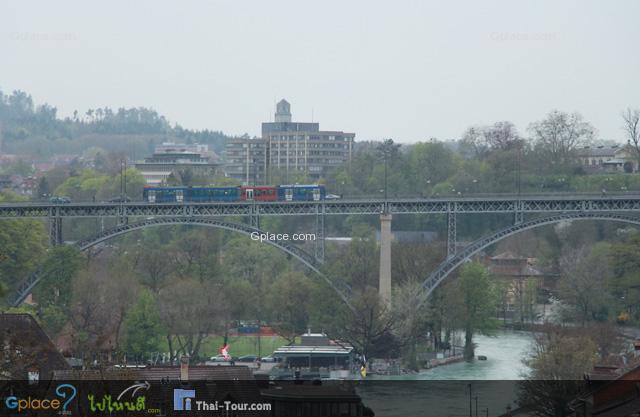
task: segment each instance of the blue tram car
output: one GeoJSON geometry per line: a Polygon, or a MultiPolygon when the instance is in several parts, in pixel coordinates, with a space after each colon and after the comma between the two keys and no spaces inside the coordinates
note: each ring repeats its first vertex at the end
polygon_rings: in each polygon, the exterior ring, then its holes
{"type": "Polygon", "coordinates": [[[255,201],[319,201],[325,199],[326,193],[324,185],[310,184],[312,185],[281,185],[273,187],[267,187],[263,186],[257,187],[246,186],[240,187],[190,187],[180,186],[158,187],[145,187],[143,193],[143,200],[150,203],[171,203],[194,202],[216,202],[255,201]]]}
{"type": "Polygon", "coordinates": [[[280,185],[278,188],[278,201],[315,201],[324,200],[326,195],[325,188],[323,185],[280,185]]]}

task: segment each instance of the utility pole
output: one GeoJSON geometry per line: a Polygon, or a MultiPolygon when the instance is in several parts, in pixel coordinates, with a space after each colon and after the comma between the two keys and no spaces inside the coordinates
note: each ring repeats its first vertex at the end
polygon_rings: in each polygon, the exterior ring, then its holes
{"type": "Polygon", "coordinates": [[[120,168],[120,199],[121,203],[123,201],[124,193],[123,171],[123,169],[124,163],[122,159],[121,161],[120,168]]]}
{"type": "Polygon", "coordinates": [[[127,161],[126,156],[123,163],[123,167],[124,185],[124,199],[126,203],[127,195],[126,185],[127,185],[126,179],[127,161]]]}
{"type": "Polygon", "coordinates": [[[473,417],[472,408],[472,384],[470,383],[468,384],[469,392],[469,417],[473,417]]]}
{"type": "Polygon", "coordinates": [[[388,155],[385,154],[384,159],[384,197],[385,203],[388,199],[388,155]]]}

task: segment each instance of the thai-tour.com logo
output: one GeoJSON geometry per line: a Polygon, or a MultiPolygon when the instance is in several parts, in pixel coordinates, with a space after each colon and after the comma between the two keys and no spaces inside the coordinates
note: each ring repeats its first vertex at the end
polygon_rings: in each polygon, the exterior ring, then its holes
{"type": "Polygon", "coordinates": [[[195,398],[195,390],[174,389],[173,401],[174,407],[173,406],[174,411],[192,411],[191,405],[191,401],[195,398]]]}
{"type": "Polygon", "coordinates": [[[178,389],[174,389],[173,398],[174,396],[173,407],[174,411],[190,411],[194,410],[201,411],[271,411],[271,403],[237,403],[229,400],[221,401],[212,401],[196,400],[196,390],[178,389]]]}
{"type": "Polygon", "coordinates": [[[7,409],[17,413],[26,412],[55,412],[58,414],[70,414],[68,408],[70,403],[77,395],[77,389],[72,384],[62,384],[57,386],[55,392],[56,398],[42,398],[27,396],[28,397],[9,396],[5,398],[5,405],[7,409]]]}

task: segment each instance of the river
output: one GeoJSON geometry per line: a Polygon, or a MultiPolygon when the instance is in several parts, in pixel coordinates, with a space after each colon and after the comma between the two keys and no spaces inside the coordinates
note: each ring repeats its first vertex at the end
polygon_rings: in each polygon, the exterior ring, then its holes
{"type": "Polygon", "coordinates": [[[364,404],[372,409],[377,417],[404,417],[408,416],[459,417],[469,416],[469,388],[472,393],[472,416],[476,417],[475,396],[478,397],[478,416],[484,417],[488,407],[490,417],[504,413],[507,403],[514,407],[517,380],[522,379],[527,369],[521,360],[528,354],[532,338],[528,332],[500,331],[494,336],[477,336],[474,341],[477,345],[476,354],[487,356],[487,361],[460,362],[435,368],[415,374],[392,377],[368,378],[358,389],[364,404]]]}

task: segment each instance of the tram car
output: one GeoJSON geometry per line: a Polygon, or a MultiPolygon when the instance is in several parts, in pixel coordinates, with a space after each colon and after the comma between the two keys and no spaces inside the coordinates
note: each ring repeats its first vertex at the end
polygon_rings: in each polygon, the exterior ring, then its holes
{"type": "Polygon", "coordinates": [[[143,191],[143,200],[150,203],[171,203],[194,202],[224,202],[247,201],[318,201],[326,199],[326,193],[324,185],[313,184],[309,185],[297,185],[259,186],[221,187],[189,187],[181,186],[159,187],[145,187],[143,191]]]}

